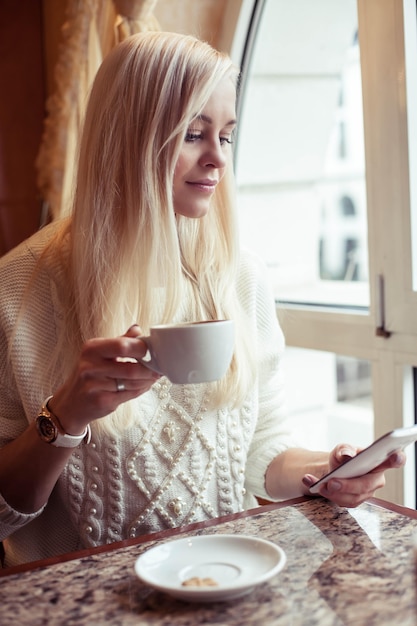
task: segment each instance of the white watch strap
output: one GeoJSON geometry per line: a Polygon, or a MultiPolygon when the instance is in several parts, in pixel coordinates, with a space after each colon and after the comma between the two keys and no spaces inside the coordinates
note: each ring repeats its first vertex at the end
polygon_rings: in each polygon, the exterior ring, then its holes
{"type": "Polygon", "coordinates": [[[51,445],[58,447],[64,447],[69,448],[76,447],[84,440],[89,443],[91,436],[91,432],[90,425],[87,425],[85,431],[80,435],[74,436],[76,435],[63,434],[58,432],[58,434],[55,440],[51,442],[51,445]]]}

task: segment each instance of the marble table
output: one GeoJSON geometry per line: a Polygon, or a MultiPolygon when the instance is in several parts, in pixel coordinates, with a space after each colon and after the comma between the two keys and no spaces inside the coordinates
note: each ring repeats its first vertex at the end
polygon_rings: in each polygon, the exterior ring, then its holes
{"type": "Polygon", "coordinates": [[[195,626],[201,624],[228,626],[343,626],[383,626],[388,625],[415,626],[417,622],[417,599],[415,546],[417,530],[417,512],[374,499],[355,509],[340,508],[320,498],[300,498],[287,502],[263,506],[250,511],[177,530],[157,534],[1,571],[0,576],[0,622],[1,626],[44,625],[124,625],[195,626]],[[278,543],[286,552],[287,562],[283,570],[270,580],[255,588],[247,595],[231,601],[210,603],[189,603],[174,599],[141,583],[134,573],[134,562],[142,552],[157,543],[178,536],[209,534],[214,533],[237,533],[261,537],[278,543]]]}

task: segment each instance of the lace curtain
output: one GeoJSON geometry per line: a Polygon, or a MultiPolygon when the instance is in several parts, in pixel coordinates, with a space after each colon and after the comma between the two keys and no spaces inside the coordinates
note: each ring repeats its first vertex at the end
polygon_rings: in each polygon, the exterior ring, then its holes
{"type": "Polygon", "coordinates": [[[55,73],[55,91],[47,103],[47,114],[42,141],[36,162],[38,186],[46,207],[47,219],[56,219],[67,214],[70,207],[75,161],[75,155],[80,123],[83,117],[88,92],[97,70],[103,59],[114,45],[134,33],[160,29],[153,13],[157,0],[67,0],[66,17],[62,32],[62,41],[55,73]]]}

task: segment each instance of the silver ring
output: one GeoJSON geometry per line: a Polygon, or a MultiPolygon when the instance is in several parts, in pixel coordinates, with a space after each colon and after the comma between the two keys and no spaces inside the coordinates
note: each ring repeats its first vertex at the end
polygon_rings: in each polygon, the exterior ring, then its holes
{"type": "Polygon", "coordinates": [[[124,383],[117,379],[115,379],[116,383],[116,386],[117,392],[121,392],[126,390],[124,383]]]}

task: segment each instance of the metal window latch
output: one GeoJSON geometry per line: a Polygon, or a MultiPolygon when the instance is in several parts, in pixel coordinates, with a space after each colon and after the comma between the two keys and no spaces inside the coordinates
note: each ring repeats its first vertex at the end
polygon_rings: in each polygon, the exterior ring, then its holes
{"type": "Polygon", "coordinates": [[[384,283],[384,279],[383,275],[379,274],[376,281],[376,323],[376,336],[386,338],[388,338],[392,335],[390,331],[386,330],[385,325],[385,302],[384,283]]]}

